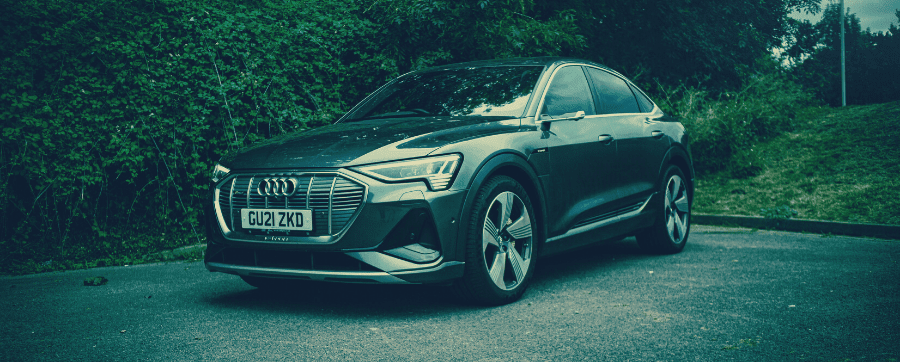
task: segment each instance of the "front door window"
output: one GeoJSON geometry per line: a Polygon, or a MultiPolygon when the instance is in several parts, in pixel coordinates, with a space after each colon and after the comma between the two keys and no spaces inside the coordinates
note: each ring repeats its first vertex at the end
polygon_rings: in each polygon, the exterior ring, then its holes
{"type": "Polygon", "coordinates": [[[591,92],[583,71],[580,66],[568,66],[557,71],[546,93],[542,110],[540,115],[556,116],[583,111],[588,115],[592,115],[596,114],[591,96],[591,92]]]}

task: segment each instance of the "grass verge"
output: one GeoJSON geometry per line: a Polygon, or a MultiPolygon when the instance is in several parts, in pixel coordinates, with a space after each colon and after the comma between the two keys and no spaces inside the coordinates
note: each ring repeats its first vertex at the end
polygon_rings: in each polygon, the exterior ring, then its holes
{"type": "Polygon", "coordinates": [[[755,176],[735,180],[730,173],[722,172],[699,176],[697,181],[694,211],[700,213],[812,219],[900,225],[900,126],[900,101],[881,104],[838,108],[819,107],[807,108],[800,113],[793,132],[786,133],[754,146],[753,151],[763,163],[763,170],[755,176]]]}

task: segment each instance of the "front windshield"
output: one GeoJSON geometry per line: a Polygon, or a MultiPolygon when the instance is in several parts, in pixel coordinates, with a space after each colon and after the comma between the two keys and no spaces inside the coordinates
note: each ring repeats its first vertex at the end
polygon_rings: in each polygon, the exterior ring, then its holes
{"type": "Polygon", "coordinates": [[[464,68],[411,74],[391,83],[347,116],[343,122],[351,122],[369,119],[422,116],[496,116],[513,118],[521,117],[530,96],[543,69],[539,66],[503,66],[498,67],[464,68]]]}

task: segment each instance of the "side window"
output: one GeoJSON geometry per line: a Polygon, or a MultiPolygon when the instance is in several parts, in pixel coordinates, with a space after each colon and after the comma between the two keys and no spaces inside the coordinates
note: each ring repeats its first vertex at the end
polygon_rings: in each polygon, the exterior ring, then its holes
{"type": "Polygon", "coordinates": [[[586,115],[592,115],[596,114],[589,86],[585,77],[583,70],[580,66],[567,66],[557,71],[548,89],[544,99],[544,104],[541,114],[544,115],[556,116],[568,113],[572,113],[580,111],[584,111],[586,115]]]}
{"type": "Polygon", "coordinates": [[[598,96],[600,109],[598,113],[603,114],[626,113],[639,113],[641,112],[636,99],[630,88],[626,82],[618,77],[604,71],[594,68],[587,67],[588,71],[593,81],[594,91],[598,96]]]}
{"type": "Polygon", "coordinates": [[[637,88],[632,85],[632,91],[636,96],[639,104],[641,108],[642,112],[647,113],[652,112],[654,106],[651,100],[641,92],[637,88]]]}

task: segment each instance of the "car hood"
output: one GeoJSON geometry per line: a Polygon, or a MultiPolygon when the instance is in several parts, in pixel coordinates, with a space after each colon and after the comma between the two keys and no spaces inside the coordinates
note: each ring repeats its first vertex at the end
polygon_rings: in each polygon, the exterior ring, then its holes
{"type": "Polygon", "coordinates": [[[518,131],[520,120],[496,117],[443,117],[410,117],[374,120],[335,124],[274,138],[249,147],[224,157],[221,163],[232,170],[253,169],[330,168],[351,166],[424,156],[447,144],[482,136],[518,131]]]}

